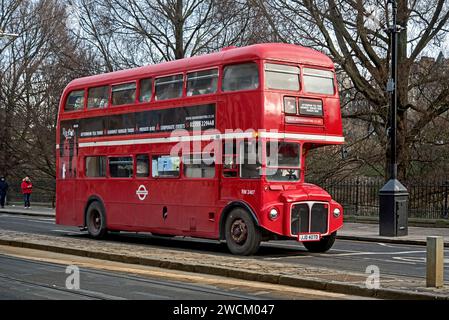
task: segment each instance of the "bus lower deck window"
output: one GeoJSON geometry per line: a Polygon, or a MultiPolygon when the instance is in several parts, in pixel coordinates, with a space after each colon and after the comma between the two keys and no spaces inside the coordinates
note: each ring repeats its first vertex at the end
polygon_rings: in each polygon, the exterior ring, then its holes
{"type": "Polygon", "coordinates": [[[147,155],[137,155],[136,160],[136,176],[139,177],[149,177],[149,156],[147,155]]]}
{"type": "Polygon", "coordinates": [[[189,155],[183,156],[183,166],[184,176],[188,178],[213,178],[215,175],[215,163],[214,158],[209,155],[204,155],[199,154],[195,155],[189,155]]]}
{"type": "Polygon", "coordinates": [[[104,156],[90,156],[85,158],[85,175],[88,177],[106,177],[106,157],[104,156]]]}
{"type": "Polygon", "coordinates": [[[259,178],[261,174],[261,166],[259,153],[256,141],[250,141],[246,142],[242,142],[240,145],[240,177],[243,178],[251,178],[249,179],[259,178]]]}
{"type": "Polygon", "coordinates": [[[180,173],[180,157],[174,156],[168,156],[162,155],[164,156],[152,156],[152,177],[179,177],[180,173]]]}
{"type": "Polygon", "coordinates": [[[132,157],[110,157],[109,160],[109,168],[110,176],[112,177],[131,178],[133,175],[133,161],[132,157]]]}

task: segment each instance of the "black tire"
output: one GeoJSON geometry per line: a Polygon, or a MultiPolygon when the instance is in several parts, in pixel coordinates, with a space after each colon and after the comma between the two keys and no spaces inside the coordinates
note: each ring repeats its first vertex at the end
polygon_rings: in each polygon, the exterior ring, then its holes
{"type": "Polygon", "coordinates": [[[329,250],[333,245],[336,239],[336,236],[337,232],[336,232],[324,237],[319,241],[307,242],[303,242],[304,247],[309,251],[315,253],[323,253],[329,250]]]}
{"type": "Polygon", "coordinates": [[[107,233],[106,222],[106,217],[104,209],[102,205],[97,201],[90,204],[87,210],[86,217],[86,224],[88,232],[90,236],[96,239],[101,239],[105,237],[107,233]]]}
{"type": "Polygon", "coordinates": [[[261,240],[261,232],[255,224],[253,219],[247,211],[241,208],[237,208],[230,212],[226,219],[225,226],[225,236],[228,249],[235,255],[251,255],[256,253],[259,248],[261,240]]]}

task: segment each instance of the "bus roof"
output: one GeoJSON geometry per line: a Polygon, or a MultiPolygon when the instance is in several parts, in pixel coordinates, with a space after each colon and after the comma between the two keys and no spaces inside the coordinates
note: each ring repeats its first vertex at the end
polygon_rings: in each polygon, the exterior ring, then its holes
{"type": "Polygon", "coordinates": [[[89,86],[105,83],[117,83],[132,79],[138,79],[147,76],[160,76],[169,75],[178,72],[182,72],[187,69],[190,70],[201,69],[216,65],[232,63],[238,61],[264,59],[287,61],[303,64],[321,66],[327,68],[333,68],[334,64],[330,58],[324,54],[313,49],[291,44],[275,43],[267,43],[265,44],[257,44],[244,47],[235,47],[225,48],[218,52],[214,53],[197,56],[136,68],[107,73],[76,79],[69,83],[66,89],[75,87],[79,88],[89,86]]]}

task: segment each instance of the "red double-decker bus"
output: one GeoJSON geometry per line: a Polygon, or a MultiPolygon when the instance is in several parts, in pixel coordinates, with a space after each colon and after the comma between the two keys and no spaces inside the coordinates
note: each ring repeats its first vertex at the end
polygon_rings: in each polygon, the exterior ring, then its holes
{"type": "Polygon", "coordinates": [[[74,80],[64,89],[59,110],[57,136],[57,187],[56,222],[63,225],[78,226],[95,238],[101,238],[109,231],[149,232],[155,235],[198,237],[225,240],[232,254],[253,255],[262,241],[273,239],[296,239],[312,252],[324,252],[333,246],[337,231],[343,225],[343,209],[325,190],[304,181],[307,151],[320,146],[343,143],[341,114],[334,65],[328,57],[312,49],[286,44],[259,44],[240,48],[228,48],[216,53],[74,80]]]}

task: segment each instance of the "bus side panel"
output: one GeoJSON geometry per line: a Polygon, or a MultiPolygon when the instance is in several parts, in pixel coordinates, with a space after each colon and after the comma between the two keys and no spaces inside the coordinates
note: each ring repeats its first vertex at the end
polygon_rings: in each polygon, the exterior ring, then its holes
{"type": "Polygon", "coordinates": [[[56,206],[56,224],[66,225],[71,226],[80,226],[77,222],[76,213],[74,209],[75,197],[74,199],[76,181],[73,179],[68,180],[58,179],[56,186],[56,192],[58,196],[56,206]]]}
{"type": "Polygon", "coordinates": [[[184,191],[179,193],[177,201],[182,209],[183,213],[181,213],[183,220],[182,227],[184,231],[191,232],[200,232],[207,233],[218,238],[218,230],[215,222],[217,215],[216,203],[217,199],[218,181],[215,179],[190,179],[186,178],[181,181],[184,191]]]}

